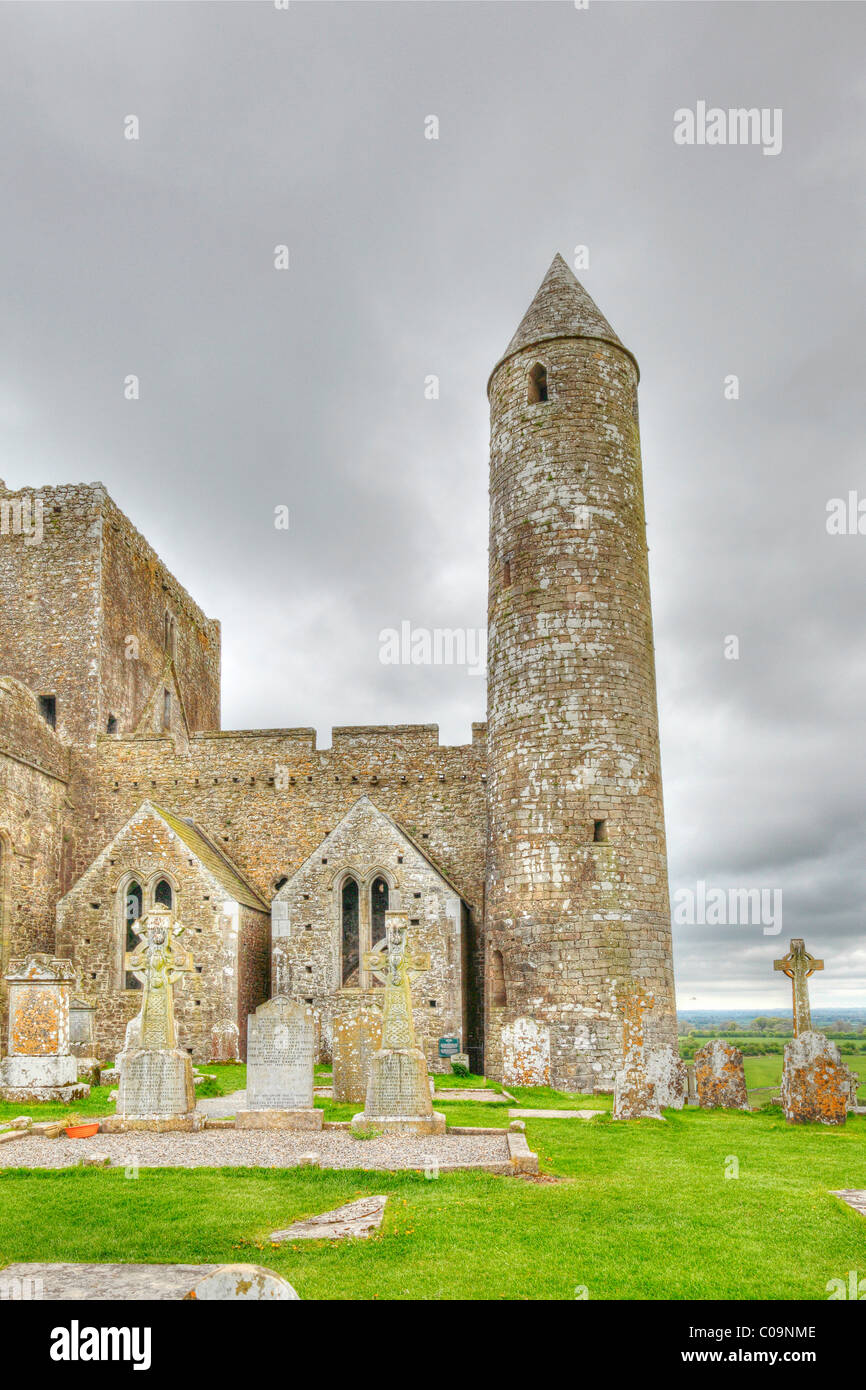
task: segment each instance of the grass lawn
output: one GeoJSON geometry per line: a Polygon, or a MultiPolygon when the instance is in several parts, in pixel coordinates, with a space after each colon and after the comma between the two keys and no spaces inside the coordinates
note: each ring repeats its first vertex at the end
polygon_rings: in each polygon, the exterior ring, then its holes
{"type": "MultiPolygon", "coordinates": [[[[540,1155],[545,1181],[466,1173],[425,1180],[423,1174],[246,1169],[141,1169],[137,1179],[126,1179],[123,1170],[0,1171],[0,1265],[9,1261],[258,1262],[282,1272],[306,1299],[573,1299],[580,1285],[595,1299],[826,1299],[826,1283],[855,1269],[866,1275],[866,1221],[829,1194],[831,1188],[866,1187],[866,1118],[854,1117],[841,1129],[787,1126],[778,1110],[749,1114],[688,1109],[658,1121],[618,1123],[610,1119],[527,1122],[527,1140],[540,1155]],[[390,1194],[383,1232],[370,1240],[270,1246],[267,1232],[365,1194],[390,1194]],[[739,1178],[725,1179],[733,1159],[739,1164],[739,1178]]],[[[508,1125],[506,1105],[441,1101],[451,1123],[508,1125]]],[[[609,1097],[580,1097],[522,1087],[516,1097],[524,1106],[609,1108],[609,1097]]],[[[237,1089],[237,1069],[209,1067],[228,1090],[237,1089]]],[[[329,1115],[358,1108],[322,1102],[329,1115]]],[[[50,1107],[28,1107],[34,1118],[50,1107]]]]}

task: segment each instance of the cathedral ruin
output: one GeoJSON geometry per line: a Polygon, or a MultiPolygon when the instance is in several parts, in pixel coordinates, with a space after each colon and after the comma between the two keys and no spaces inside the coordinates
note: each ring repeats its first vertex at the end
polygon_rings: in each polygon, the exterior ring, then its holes
{"type": "Polygon", "coordinates": [[[179,1037],[189,1053],[202,1061],[245,1056],[247,1017],[277,993],[314,1008],[324,1058],[338,1017],[376,1003],[382,988],[364,960],[384,940],[386,911],[407,912],[412,943],[431,963],[412,990],[415,1031],[431,1070],[448,1069],[437,1041],[457,1035],[475,1070],[511,1084],[548,1084],[575,1092],[611,1088],[623,1029],[617,1001],[628,984],[640,984],[654,999],[644,1027],[651,1046],[676,1043],[670,921],[637,401],[638,364],[558,255],[491,377],[488,709],[465,746],[441,746],[436,724],[336,728],[324,749],[311,728],[223,731],[220,727],[220,634],[99,483],[0,491],[0,965],[37,950],[73,960],[80,993],[93,1001],[98,1055],[113,1060],[140,1005],[140,983],[123,966],[138,939],[131,924],[155,905],[169,908],[185,925],[196,970],[175,998],[179,1037]]]}

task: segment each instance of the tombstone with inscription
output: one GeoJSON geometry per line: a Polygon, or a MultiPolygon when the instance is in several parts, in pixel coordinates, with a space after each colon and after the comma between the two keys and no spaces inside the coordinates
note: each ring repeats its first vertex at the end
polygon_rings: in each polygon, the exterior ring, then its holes
{"type": "Polygon", "coordinates": [[[365,1103],[370,1060],[382,1044],[382,1012],[377,1008],[362,1004],[350,1013],[335,1016],[333,1023],[333,1098],[335,1102],[365,1103]]]}
{"type": "Polygon", "coordinates": [[[14,1103],[49,1100],[67,1102],[83,1098],[89,1093],[89,1085],[78,1082],[78,1059],[70,1052],[69,1006],[71,989],[77,978],[72,961],[43,953],[32,953],[25,957],[12,960],[5,978],[8,990],[8,1054],[0,1063],[0,1097],[14,1103]]]}
{"type": "Polygon", "coordinates": [[[156,906],[131,925],[140,939],[137,948],[125,956],[124,968],[142,983],[142,1005],[139,1015],[128,1024],[124,1051],[118,1059],[120,1078],[116,1115],[102,1121],[102,1131],[198,1129],[203,1126],[203,1116],[196,1114],[191,1058],[178,1045],[174,1006],[174,986],[195,971],[191,953],[178,943],[185,929],[166,907],[156,906]]]}
{"type": "Polygon", "coordinates": [[[316,1044],[316,1021],[313,1008],[282,995],[260,1005],[247,1021],[247,1108],[236,1113],[237,1128],[322,1129],[323,1110],[314,1108],[313,1091],[316,1044]]]}
{"type": "Polygon", "coordinates": [[[386,915],[386,949],[365,953],[364,967],[384,983],[382,1047],[372,1055],[364,1111],[352,1118],[353,1132],[360,1133],[381,1130],[421,1135],[444,1134],[446,1126],[445,1115],[433,1111],[425,1054],[416,1044],[412,1009],[411,982],[430,968],[430,955],[411,952],[408,942],[408,914],[389,910],[386,915]]]}

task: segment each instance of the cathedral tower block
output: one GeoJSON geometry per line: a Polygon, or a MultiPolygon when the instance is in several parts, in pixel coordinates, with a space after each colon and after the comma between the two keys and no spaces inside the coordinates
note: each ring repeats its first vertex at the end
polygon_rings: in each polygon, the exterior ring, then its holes
{"type": "Polygon", "coordinates": [[[514,1084],[547,1080],[556,1087],[581,1092],[610,1088],[620,1052],[622,996],[637,984],[652,999],[644,1020],[649,1045],[676,1044],[676,1026],[653,647],[637,404],[638,366],[561,257],[557,256],[488,384],[491,413],[488,703],[489,805],[485,949],[486,1073],[514,1084]]]}

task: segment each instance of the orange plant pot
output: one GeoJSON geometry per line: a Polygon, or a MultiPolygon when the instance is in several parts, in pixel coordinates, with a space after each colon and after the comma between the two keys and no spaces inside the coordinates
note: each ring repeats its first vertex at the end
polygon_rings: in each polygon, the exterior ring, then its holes
{"type": "Polygon", "coordinates": [[[65,1131],[68,1138],[83,1138],[90,1137],[98,1133],[99,1127],[98,1122],[90,1123],[67,1127],[65,1131]]]}

